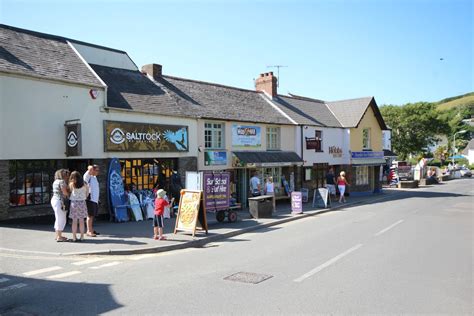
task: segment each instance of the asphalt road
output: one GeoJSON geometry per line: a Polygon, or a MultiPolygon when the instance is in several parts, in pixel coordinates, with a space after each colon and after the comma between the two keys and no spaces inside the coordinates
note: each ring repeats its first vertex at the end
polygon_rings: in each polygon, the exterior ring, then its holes
{"type": "Polygon", "coordinates": [[[184,250],[166,253],[128,256],[73,258],[0,254],[0,314],[12,315],[115,314],[133,315],[170,314],[363,314],[426,314],[473,315],[473,245],[474,179],[463,179],[401,194],[389,201],[382,199],[369,205],[363,205],[299,220],[211,244],[204,248],[184,250]]]}

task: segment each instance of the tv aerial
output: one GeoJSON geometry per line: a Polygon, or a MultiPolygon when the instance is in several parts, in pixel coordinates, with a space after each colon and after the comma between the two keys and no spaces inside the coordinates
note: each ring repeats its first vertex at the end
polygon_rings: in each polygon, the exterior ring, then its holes
{"type": "Polygon", "coordinates": [[[279,87],[280,77],[279,73],[280,69],[280,68],[287,67],[289,66],[283,65],[268,65],[267,68],[276,68],[277,70],[277,79],[278,77],[277,83],[277,87],[279,87]]]}

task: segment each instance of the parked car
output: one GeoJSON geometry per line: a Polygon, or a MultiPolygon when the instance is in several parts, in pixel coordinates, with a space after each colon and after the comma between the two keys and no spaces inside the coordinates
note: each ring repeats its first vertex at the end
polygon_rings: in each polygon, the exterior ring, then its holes
{"type": "Polygon", "coordinates": [[[472,175],[472,174],[471,170],[466,167],[461,167],[459,170],[461,174],[462,177],[471,177],[472,175]]]}

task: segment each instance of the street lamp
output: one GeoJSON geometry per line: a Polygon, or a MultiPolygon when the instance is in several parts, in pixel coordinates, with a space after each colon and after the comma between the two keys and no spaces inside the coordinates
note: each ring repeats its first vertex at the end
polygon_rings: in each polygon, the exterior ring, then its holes
{"type": "Polygon", "coordinates": [[[456,141],[455,143],[456,138],[456,134],[463,134],[467,132],[467,130],[462,130],[460,131],[459,131],[455,133],[454,132],[453,147],[453,151],[452,162],[453,166],[455,162],[454,161],[454,155],[456,155],[457,150],[456,145],[456,141]]]}

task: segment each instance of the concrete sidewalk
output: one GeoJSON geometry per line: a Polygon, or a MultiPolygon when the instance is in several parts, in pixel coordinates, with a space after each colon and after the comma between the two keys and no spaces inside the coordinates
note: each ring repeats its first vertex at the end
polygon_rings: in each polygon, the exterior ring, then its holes
{"type": "MultiPolygon", "coordinates": [[[[358,204],[371,203],[388,198],[404,191],[395,189],[384,189],[383,193],[369,196],[357,197],[349,197],[347,204],[333,203],[332,208],[322,209],[313,208],[311,203],[304,204],[304,213],[300,215],[292,215],[289,203],[277,204],[277,211],[272,218],[253,219],[247,211],[238,211],[238,220],[232,224],[226,221],[221,223],[217,222],[214,213],[207,213],[209,233],[198,231],[193,239],[191,232],[180,232],[173,234],[175,223],[175,218],[165,219],[165,233],[168,239],[164,241],[153,240],[152,220],[136,222],[117,223],[100,220],[96,222],[95,229],[101,233],[96,238],[86,236],[84,242],[65,242],[59,243],[54,240],[53,217],[50,222],[36,223],[23,223],[19,220],[16,224],[6,223],[0,223],[0,252],[28,255],[48,255],[52,256],[65,255],[119,255],[160,252],[193,247],[201,247],[208,243],[263,228],[269,227],[283,223],[327,212],[346,209],[358,204]]],[[[68,224],[65,229],[64,236],[71,238],[71,228],[68,224]]]]}

